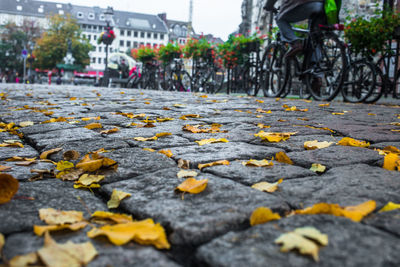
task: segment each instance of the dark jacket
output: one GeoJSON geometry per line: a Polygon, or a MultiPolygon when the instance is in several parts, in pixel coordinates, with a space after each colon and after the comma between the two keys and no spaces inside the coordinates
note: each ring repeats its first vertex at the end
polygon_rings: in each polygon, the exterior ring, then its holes
{"type": "MultiPolygon", "coordinates": [[[[277,18],[278,19],[282,16],[288,12],[301,5],[304,4],[311,2],[323,2],[323,0],[281,0],[281,6],[280,4],[279,14],[277,18]]],[[[267,0],[267,2],[264,7],[264,9],[268,11],[272,11],[277,0],[267,0]]]]}

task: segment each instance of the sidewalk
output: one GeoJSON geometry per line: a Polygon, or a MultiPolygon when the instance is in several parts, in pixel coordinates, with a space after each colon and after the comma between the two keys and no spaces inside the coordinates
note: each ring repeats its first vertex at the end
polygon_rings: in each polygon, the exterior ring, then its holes
{"type": "Polygon", "coordinates": [[[0,144],[18,140],[24,147],[0,147],[0,165],[12,167],[6,172],[19,180],[19,190],[10,202],[0,205],[0,231],[5,237],[4,255],[7,259],[39,250],[43,245],[43,238],[33,234],[33,225],[45,225],[39,218],[39,209],[46,208],[82,211],[87,220],[94,211],[108,211],[130,214],[137,220],[151,218],[166,229],[170,250],[130,243],[116,247],[103,237],[91,238],[87,237],[90,226],[76,232],[65,230],[51,233],[52,238],[58,243],[91,241],[99,254],[87,266],[400,266],[400,209],[378,213],[380,209],[389,202],[400,203],[400,172],[382,169],[384,157],[375,148],[381,149],[389,145],[400,148],[400,106],[350,104],[339,102],[327,103],[314,101],[211,95],[114,88],[107,88],[0,84],[0,123],[34,124],[18,129],[24,135],[21,139],[7,131],[0,132],[0,144]],[[38,158],[41,153],[55,148],[63,148],[47,157],[55,162],[63,161],[63,153],[70,150],[78,151],[82,158],[85,154],[104,148],[102,155],[117,162],[119,169],[107,171],[99,189],[74,189],[73,182],[53,178],[54,163],[37,160],[32,166],[18,166],[18,161],[5,161],[11,157],[38,158]],[[329,243],[319,249],[319,261],[294,251],[283,253],[274,241],[282,234],[303,226],[312,226],[328,236],[329,243]],[[294,210],[308,207],[321,202],[338,204],[343,207],[358,205],[370,200],[376,201],[376,209],[358,223],[347,218],[324,214],[310,215],[293,215],[294,210]],[[199,194],[177,193],[175,189],[185,179],[177,177],[179,159],[189,160],[189,167],[198,173],[197,180],[208,179],[207,188],[199,194]],[[283,218],[250,227],[249,219],[253,211],[260,206],[268,207],[283,218]],[[269,160],[282,150],[293,161],[293,165],[274,161],[271,167],[252,167],[241,164],[251,159],[269,160]],[[266,142],[255,136],[260,131],[268,132],[291,133],[289,140],[278,142],[266,142]],[[106,204],[115,188],[132,195],[121,202],[119,208],[109,210],[106,204]],[[369,148],[336,145],[344,136],[372,143],[369,148]],[[215,133],[194,133],[181,129],[186,125],[204,125],[200,129],[209,129],[213,123],[221,125],[215,133]],[[269,194],[250,187],[260,182],[275,183],[282,178],[277,191],[269,194]],[[313,140],[335,142],[330,147],[306,151],[304,142],[313,140]],[[198,169],[198,165],[227,159],[231,164],[198,169]],[[209,138],[225,138],[228,142],[213,143],[200,146],[196,141],[209,138]],[[317,174],[309,169],[314,162],[327,167],[323,174],[317,174]],[[135,137],[150,138],[160,133],[171,133],[150,141],[139,141],[135,137]],[[84,127],[92,123],[101,123],[102,129],[89,129],[84,127]],[[161,150],[170,150],[172,157],[157,152],[161,150]],[[100,133],[116,128],[115,133],[100,133]],[[58,122],[42,123],[53,118],[58,122]]]}

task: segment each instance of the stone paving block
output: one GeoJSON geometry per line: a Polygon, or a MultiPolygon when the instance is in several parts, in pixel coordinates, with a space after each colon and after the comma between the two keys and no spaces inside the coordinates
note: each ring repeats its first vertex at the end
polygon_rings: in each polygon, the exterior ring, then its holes
{"type": "Polygon", "coordinates": [[[11,111],[4,113],[0,115],[2,121],[6,123],[14,123],[17,125],[22,122],[27,121],[31,121],[36,123],[40,123],[41,122],[49,119],[49,117],[41,113],[35,112],[31,110],[25,110],[13,111],[9,110],[11,111]]]}
{"type": "Polygon", "coordinates": [[[55,165],[53,163],[47,162],[35,161],[37,162],[33,164],[28,166],[17,166],[18,162],[14,162],[0,161],[0,165],[7,166],[11,167],[11,169],[5,173],[12,175],[12,176],[20,181],[26,181],[36,176],[37,173],[31,172],[31,170],[48,170],[50,171],[55,169],[55,165]]]}
{"type": "Polygon", "coordinates": [[[204,245],[198,249],[197,256],[200,266],[225,266],[229,267],[250,266],[330,266],[334,267],[339,266],[353,267],[364,266],[374,266],[378,267],[391,266],[398,266],[400,262],[400,256],[398,249],[399,239],[385,232],[363,224],[354,222],[349,219],[327,215],[298,215],[254,227],[239,233],[231,232],[204,245]],[[280,252],[280,246],[273,243],[281,234],[292,231],[298,227],[313,226],[328,236],[328,245],[319,249],[319,262],[315,262],[312,258],[293,251],[285,253],[280,252]]]}
{"type": "MultiPolygon", "coordinates": [[[[20,128],[19,131],[25,135],[31,135],[43,133],[47,133],[53,131],[57,131],[67,129],[72,129],[77,127],[73,125],[65,122],[56,122],[54,123],[36,124],[28,127],[20,128]]],[[[47,120],[50,119],[49,117],[47,120]]]]}
{"type": "MultiPolygon", "coordinates": [[[[139,267],[144,266],[159,266],[174,267],[181,266],[168,258],[163,251],[159,251],[151,246],[143,246],[137,245],[131,242],[123,246],[118,246],[112,245],[109,241],[104,238],[98,238],[92,239],[87,237],[86,233],[91,227],[87,226],[87,227],[76,232],[62,231],[52,232],[51,235],[56,242],[62,244],[70,241],[76,243],[82,243],[90,241],[96,249],[98,254],[87,266],[99,267],[120,266],[135,266],[139,267]]],[[[4,255],[9,259],[17,255],[21,255],[37,251],[38,250],[43,247],[43,237],[39,237],[33,234],[33,232],[23,232],[25,233],[12,234],[7,237],[4,249],[4,255]]]]}
{"type": "Polygon", "coordinates": [[[108,171],[105,173],[106,177],[103,181],[105,183],[112,183],[123,180],[130,179],[142,174],[151,173],[156,171],[178,166],[175,161],[162,154],[155,152],[151,152],[145,151],[140,148],[125,148],[101,154],[104,156],[114,160],[118,163],[118,167],[117,171],[108,171]]]}
{"type": "Polygon", "coordinates": [[[214,174],[214,175],[230,179],[236,182],[251,186],[256,183],[265,181],[270,183],[275,182],[282,178],[285,180],[288,179],[313,176],[317,174],[307,169],[300,167],[273,161],[274,165],[270,167],[255,167],[243,166],[241,163],[245,161],[233,161],[228,165],[224,165],[209,167],[202,169],[203,172],[214,174]]]}
{"type": "Polygon", "coordinates": [[[371,149],[365,148],[355,147],[336,145],[329,146],[331,147],[321,149],[302,151],[304,152],[293,152],[286,154],[291,158],[295,165],[298,165],[306,168],[310,168],[313,163],[318,163],[324,165],[328,168],[346,165],[350,165],[359,163],[363,163],[372,164],[382,159],[383,156],[379,155],[379,153],[371,149]]]}
{"type": "MultiPolygon", "coordinates": [[[[0,147],[0,160],[5,160],[15,156],[31,158],[40,156],[39,155],[38,152],[33,148],[30,146],[25,144],[23,148],[19,147],[0,147]]],[[[12,138],[18,140],[18,138],[16,135],[17,138],[12,138]]]]}
{"type": "Polygon", "coordinates": [[[176,147],[189,146],[193,145],[193,142],[188,140],[188,139],[175,135],[170,135],[172,136],[166,136],[158,139],[154,141],[146,141],[144,142],[140,141],[136,141],[133,139],[124,139],[124,141],[133,147],[148,148],[154,149],[157,150],[164,149],[168,149],[172,147],[176,147]]]}
{"type": "Polygon", "coordinates": [[[375,213],[367,217],[363,222],[364,223],[392,234],[400,238],[400,210],[399,209],[386,212],[381,212],[375,213]]]}
{"type": "Polygon", "coordinates": [[[381,142],[383,143],[379,143],[373,144],[369,147],[373,149],[375,148],[382,149],[388,146],[393,146],[399,149],[400,149],[400,142],[381,142]]]}
{"type": "Polygon", "coordinates": [[[198,179],[209,179],[207,187],[204,191],[198,194],[184,194],[174,192],[175,188],[184,180],[177,178],[178,167],[136,177],[132,179],[110,184],[102,187],[101,191],[110,196],[114,188],[131,194],[132,196],[122,201],[120,207],[127,212],[141,218],[150,217],[166,226],[171,233],[169,237],[170,242],[175,245],[193,246],[210,240],[219,235],[235,229],[239,229],[248,223],[249,216],[256,207],[266,205],[277,211],[283,212],[288,210],[286,203],[272,194],[267,194],[239,184],[227,179],[220,178],[210,174],[198,175],[198,179]]]}
{"type": "Polygon", "coordinates": [[[51,208],[65,210],[74,210],[83,211],[86,217],[88,217],[87,208],[92,211],[99,210],[107,210],[105,204],[92,193],[87,190],[73,189],[73,182],[63,182],[57,179],[51,179],[42,181],[28,182],[24,182],[20,183],[18,192],[10,202],[0,205],[0,233],[7,234],[23,231],[31,231],[34,224],[40,224],[40,220],[38,214],[39,209],[44,208],[51,208]]]}
{"type": "Polygon", "coordinates": [[[290,179],[280,185],[279,195],[294,207],[302,208],[301,206],[307,207],[319,202],[336,203],[342,206],[351,206],[360,204],[368,200],[375,200],[379,209],[389,201],[400,203],[400,196],[397,191],[400,187],[400,181],[398,172],[394,171],[388,171],[382,168],[369,166],[364,164],[355,164],[331,169],[322,175],[313,177],[298,179],[290,179]]]}
{"type": "Polygon", "coordinates": [[[46,133],[37,134],[26,136],[27,139],[35,145],[38,149],[42,149],[47,146],[51,144],[52,145],[61,145],[68,142],[76,141],[80,141],[92,139],[98,139],[102,138],[100,134],[88,129],[84,128],[74,128],[70,129],[58,130],[46,133]]]}
{"type": "Polygon", "coordinates": [[[173,154],[173,159],[180,159],[189,160],[192,166],[196,168],[199,163],[207,163],[219,160],[228,160],[230,161],[238,159],[261,159],[270,158],[282,150],[277,148],[253,145],[245,143],[239,142],[230,142],[226,143],[214,143],[200,146],[196,143],[192,146],[170,148],[173,154]]]}

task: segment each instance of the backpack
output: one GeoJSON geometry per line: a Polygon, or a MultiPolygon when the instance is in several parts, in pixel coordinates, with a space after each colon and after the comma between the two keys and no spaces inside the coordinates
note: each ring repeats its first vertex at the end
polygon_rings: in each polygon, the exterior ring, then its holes
{"type": "Polygon", "coordinates": [[[325,0],[324,3],[324,8],[328,24],[334,24],[339,23],[339,14],[341,7],[341,0],[325,0]]]}

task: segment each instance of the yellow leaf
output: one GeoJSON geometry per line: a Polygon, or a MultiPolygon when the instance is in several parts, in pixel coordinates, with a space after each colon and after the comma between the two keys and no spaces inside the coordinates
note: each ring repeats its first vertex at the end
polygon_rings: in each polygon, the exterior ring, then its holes
{"type": "Polygon", "coordinates": [[[184,104],[175,104],[172,106],[182,108],[187,106],[184,104]]]}
{"type": "Polygon", "coordinates": [[[200,145],[198,146],[201,146],[207,144],[222,142],[225,143],[230,142],[226,139],[224,138],[214,139],[216,138],[212,138],[208,139],[203,139],[199,141],[194,141],[200,145]]]}
{"type": "Polygon", "coordinates": [[[330,105],[330,103],[326,103],[324,104],[320,104],[317,106],[324,107],[329,107],[330,105]]]}
{"type": "Polygon", "coordinates": [[[114,128],[107,130],[100,131],[101,134],[110,134],[115,133],[119,131],[119,129],[115,127],[116,128],[114,128]]]}
{"type": "Polygon", "coordinates": [[[173,152],[172,154],[171,150],[161,150],[157,152],[163,154],[166,156],[170,158],[173,156],[173,152]]]}
{"type": "Polygon", "coordinates": [[[113,190],[110,200],[107,203],[107,205],[109,209],[116,208],[118,207],[120,203],[123,199],[132,196],[130,195],[132,194],[128,193],[114,189],[113,190]]]}
{"type": "Polygon", "coordinates": [[[198,167],[200,170],[204,168],[213,166],[222,165],[228,165],[231,163],[227,160],[221,160],[217,161],[203,164],[198,164],[198,167]]]}
{"type": "Polygon", "coordinates": [[[157,118],[156,120],[159,122],[171,121],[175,119],[174,118],[170,118],[166,117],[167,118],[157,118]]]}
{"type": "Polygon", "coordinates": [[[343,137],[337,144],[339,145],[346,146],[363,147],[365,147],[363,148],[369,147],[370,143],[365,141],[361,141],[351,138],[347,137],[343,137]]]}
{"type": "Polygon", "coordinates": [[[3,173],[0,173],[0,204],[3,204],[9,202],[16,193],[18,191],[19,185],[19,181],[16,179],[11,175],[3,173]]]}
{"type": "Polygon", "coordinates": [[[369,116],[376,116],[376,114],[372,113],[368,113],[369,116]]]}
{"type": "Polygon", "coordinates": [[[331,114],[333,115],[344,115],[346,113],[335,112],[333,113],[331,114]]]}
{"type": "Polygon", "coordinates": [[[111,220],[116,223],[126,223],[133,222],[132,216],[131,215],[115,213],[103,211],[97,211],[92,214],[92,218],[108,219],[111,220]]]}
{"type": "Polygon", "coordinates": [[[293,232],[301,235],[306,238],[311,239],[318,242],[320,244],[324,246],[328,245],[328,236],[329,235],[323,234],[317,229],[313,227],[302,227],[300,228],[296,228],[293,232]]]}
{"type": "Polygon", "coordinates": [[[383,148],[383,152],[384,151],[388,153],[391,153],[400,154],[400,150],[397,148],[393,146],[385,146],[387,147],[383,148]]]}
{"type": "Polygon", "coordinates": [[[56,231],[61,230],[68,229],[72,231],[76,231],[82,229],[87,226],[88,223],[84,221],[83,221],[71,224],[50,225],[34,225],[34,233],[39,236],[41,236],[47,231],[56,231]]]}
{"type": "Polygon", "coordinates": [[[198,180],[197,180],[194,178],[188,178],[177,187],[176,189],[183,192],[189,192],[187,193],[197,194],[205,190],[206,186],[207,188],[208,179],[198,180]]]}
{"type": "Polygon", "coordinates": [[[95,248],[91,242],[82,243],[76,244],[70,241],[64,244],[59,244],[54,241],[50,236],[50,235],[47,231],[45,235],[44,248],[39,249],[37,253],[46,266],[84,266],[88,264],[98,254],[95,248]]]}
{"type": "Polygon", "coordinates": [[[181,170],[177,173],[177,177],[180,178],[195,177],[199,174],[195,171],[185,170],[181,170]]]}
{"type": "Polygon", "coordinates": [[[278,188],[278,186],[281,182],[282,184],[283,179],[281,179],[274,183],[262,182],[260,182],[255,184],[251,186],[251,187],[260,191],[271,193],[275,192],[278,188]]]}
{"type": "Polygon", "coordinates": [[[384,161],[383,168],[390,171],[394,171],[396,168],[396,167],[400,166],[398,161],[400,160],[399,156],[398,154],[390,153],[384,157],[384,161]]]}
{"type": "Polygon", "coordinates": [[[274,220],[278,220],[281,219],[281,216],[277,213],[272,212],[269,208],[265,207],[259,207],[253,211],[250,218],[250,225],[253,226],[259,224],[263,224],[270,221],[274,220]]]}
{"type": "Polygon", "coordinates": [[[376,202],[372,200],[360,204],[356,206],[350,206],[342,208],[338,204],[318,203],[310,207],[306,208],[302,210],[296,210],[295,213],[298,214],[329,214],[331,215],[345,217],[357,222],[361,221],[364,217],[373,211],[376,207],[376,202]]]}
{"type": "Polygon", "coordinates": [[[378,211],[381,212],[385,212],[393,210],[400,209],[400,204],[397,204],[392,202],[388,202],[381,210],[378,211]]]}
{"type": "Polygon", "coordinates": [[[259,137],[263,140],[270,142],[279,142],[287,140],[291,137],[289,136],[296,134],[297,132],[278,133],[272,132],[268,132],[260,131],[259,133],[255,134],[254,135],[254,136],[259,137]]]}
{"type": "Polygon", "coordinates": [[[285,108],[285,111],[297,111],[306,112],[309,110],[307,109],[300,109],[295,106],[289,107],[288,105],[284,105],[281,107],[285,108]]]}
{"type": "Polygon", "coordinates": [[[19,125],[21,127],[26,127],[34,125],[34,122],[30,121],[23,121],[25,122],[20,122],[19,125]]]}
{"type": "Polygon", "coordinates": [[[262,124],[263,123],[261,123],[257,124],[257,127],[260,128],[271,128],[271,126],[262,124]]]}
{"type": "Polygon", "coordinates": [[[2,250],[5,243],[5,239],[3,234],[1,232],[0,234],[0,255],[2,255],[2,250]]]}
{"type": "Polygon", "coordinates": [[[281,152],[276,153],[275,158],[276,156],[276,161],[283,163],[284,163],[288,164],[293,165],[293,163],[291,159],[287,156],[285,152],[281,151],[281,152]]]}
{"type": "Polygon", "coordinates": [[[12,258],[9,262],[9,267],[21,267],[30,266],[33,264],[37,263],[38,259],[38,256],[36,252],[34,252],[27,254],[23,255],[19,255],[12,258]]]}
{"type": "Polygon", "coordinates": [[[89,186],[94,183],[97,183],[103,180],[106,177],[103,175],[96,175],[82,174],[84,175],[80,176],[79,180],[74,183],[79,184],[86,186],[89,186]]]}
{"type": "Polygon", "coordinates": [[[49,208],[45,209],[40,209],[39,212],[39,216],[41,220],[45,222],[49,225],[65,224],[70,223],[75,223],[83,221],[83,213],[79,211],[68,211],[56,210],[52,208],[49,208]]]}
{"type": "Polygon", "coordinates": [[[308,141],[304,142],[304,148],[307,150],[312,150],[325,148],[330,146],[335,143],[334,142],[322,141],[324,142],[319,142],[316,140],[312,140],[314,141],[308,141]]]}
{"type": "Polygon", "coordinates": [[[187,120],[189,118],[201,118],[199,114],[185,114],[187,115],[183,115],[179,118],[182,120],[187,120]]]}
{"type": "Polygon", "coordinates": [[[98,159],[94,160],[90,160],[78,163],[76,166],[76,168],[79,168],[85,170],[83,171],[93,172],[99,169],[103,166],[103,159],[98,159]]]}
{"type": "Polygon", "coordinates": [[[322,173],[325,172],[326,168],[326,166],[320,164],[314,163],[313,163],[310,169],[311,171],[316,172],[322,173]]]}
{"type": "Polygon", "coordinates": [[[98,184],[94,183],[88,186],[80,184],[75,184],[72,186],[76,189],[83,188],[90,189],[94,188],[98,188],[102,187],[98,184]]]}
{"type": "Polygon", "coordinates": [[[100,120],[101,119],[99,115],[98,117],[86,117],[80,119],[83,121],[96,120],[100,120]]]}
{"type": "Polygon", "coordinates": [[[270,110],[266,111],[260,108],[258,108],[257,107],[256,112],[261,113],[267,114],[271,114],[273,112],[270,110]]]}
{"type": "Polygon", "coordinates": [[[156,150],[149,148],[142,148],[142,150],[150,152],[155,152],[156,150]]]}
{"type": "Polygon", "coordinates": [[[275,241],[276,244],[282,244],[282,246],[280,250],[282,252],[287,252],[293,249],[298,249],[301,254],[308,255],[312,256],[312,257],[315,261],[319,261],[318,250],[319,252],[319,247],[313,242],[309,240],[298,234],[291,232],[280,235],[275,241]]]}
{"type": "Polygon", "coordinates": [[[72,101],[78,99],[75,97],[70,97],[71,102],[72,101]]]}
{"type": "Polygon", "coordinates": [[[242,165],[246,166],[261,167],[267,167],[272,166],[274,165],[272,161],[269,161],[265,159],[261,160],[257,160],[251,159],[246,162],[242,162],[242,165]]]}
{"type": "Polygon", "coordinates": [[[141,142],[146,141],[151,141],[159,139],[156,137],[158,136],[154,136],[152,137],[145,138],[143,137],[134,137],[134,140],[139,141],[143,141],[141,142]]]}
{"type": "Polygon", "coordinates": [[[88,237],[93,238],[100,235],[104,235],[114,244],[119,246],[127,243],[131,240],[140,244],[147,245],[153,245],[159,249],[169,249],[170,245],[166,237],[165,231],[160,224],[155,224],[152,219],[146,219],[146,220],[121,224],[111,225],[107,225],[100,228],[94,228],[87,233],[88,237]]]}
{"type": "Polygon", "coordinates": [[[60,171],[64,171],[64,170],[73,168],[74,166],[75,165],[71,162],[67,161],[59,161],[56,166],[56,169],[60,171]]]}
{"type": "Polygon", "coordinates": [[[103,128],[102,124],[100,123],[91,123],[87,125],[84,127],[91,130],[94,129],[98,129],[103,128]]]}
{"type": "Polygon", "coordinates": [[[67,169],[69,170],[62,171],[58,173],[57,172],[56,178],[62,179],[63,181],[67,180],[68,181],[74,181],[79,179],[80,175],[82,175],[84,172],[84,170],[80,169],[67,169]]]}
{"type": "Polygon", "coordinates": [[[265,101],[261,100],[256,99],[255,101],[259,103],[265,103],[263,102],[265,101]]]}
{"type": "Polygon", "coordinates": [[[8,166],[0,165],[0,172],[8,171],[12,169],[12,167],[8,166]]]}
{"type": "Polygon", "coordinates": [[[1,147],[17,147],[24,148],[24,145],[22,143],[18,142],[9,143],[3,142],[5,143],[1,143],[0,146],[1,147]]]}

